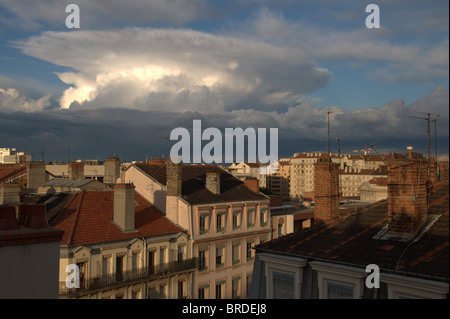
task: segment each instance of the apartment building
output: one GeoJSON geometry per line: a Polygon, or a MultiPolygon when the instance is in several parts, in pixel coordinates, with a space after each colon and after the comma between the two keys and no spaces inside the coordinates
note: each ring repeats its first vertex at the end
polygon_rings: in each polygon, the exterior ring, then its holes
{"type": "MultiPolygon", "coordinates": [[[[369,175],[383,165],[384,157],[369,155],[342,155],[340,156],[332,154],[331,157],[332,162],[339,164],[338,168],[341,170],[342,174],[347,176],[341,178],[341,183],[343,196],[358,196],[358,188],[365,179],[361,177],[364,175],[369,175]],[[356,178],[357,173],[360,177],[356,178]],[[360,184],[356,185],[357,181],[360,184]]],[[[301,154],[296,154],[291,158],[290,167],[290,195],[292,199],[300,199],[304,196],[305,192],[310,192],[314,191],[314,165],[323,153],[303,153],[301,154]]]]}
{"type": "Polygon", "coordinates": [[[277,195],[281,195],[283,199],[287,200],[290,196],[290,164],[291,158],[283,158],[278,160],[278,167],[276,171],[272,174],[266,175],[266,187],[272,194],[277,195]]]}
{"type": "Polygon", "coordinates": [[[157,208],[136,192],[133,184],[116,184],[113,191],[85,191],[69,194],[62,209],[57,205],[58,213],[50,212],[50,226],[64,231],[60,248],[60,298],[79,298],[98,299],[191,298],[192,273],[196,268],[196,260],[192,258],[188,234],[164,216],[157,208]],[[75,281],[66,282],[71,272],[66,268],[70,265],[76,265],[79,272],[79,287],[73,287],[75,281]]]}
{"type": "Polygon", "coordinates": [[[20,152],[15,149],[17,148],[0,148],[0,164],[18,164],[23,163],[27,161],[31,161],[31,155],[20,152]]]}
{"type": "Polygon", "coordinates": [[[187,231],[191,239],[191,248],[193,255],[199,262],[193,277],[192,296],[199,299],[247,298],[251,284],[254,256],[254,246],[270,239],[271,230],[269,198],[259,193],[256,179],[248,179],[248,186],[242,181],[215,165],[192,165],[176,164],[169,162],[138,163],[128,168],[124,173],[123,179],[134,182],[137,191],[165,213],[165,216],[187,231]]]}

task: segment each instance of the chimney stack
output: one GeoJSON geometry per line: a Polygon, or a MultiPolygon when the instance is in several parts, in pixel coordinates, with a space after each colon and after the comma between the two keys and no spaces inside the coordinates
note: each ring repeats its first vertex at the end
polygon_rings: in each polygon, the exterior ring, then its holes
{"type": "Polygon", "coordinates": [[[135,231],[135,186],[131,183],[122,183],[114,185],[114,223],[121,228],[122,232],[130,232],[135,231]]]}
{"type": "Polygon", "coordinates": [[[211,192],[214,194],[220,194],[220,173],[218,172],[207,172],[206,175],[206,188],[211,192]]]}
{"type": "Polygon", "coordinates": [[[167,196],[181,196],[182,190],[182,167],[180,163],[176,163],[172,162],[170,158],[169,158],[166,164],[166,178],[167,196]]]}
{"type": "Polygon", "coordinates": [[[20,185],[16,184],[3,184],[1,185],[0,186],[0,205],[16,205],[20,203],[20,185]]]}
{"type": "Polygon", "coordinates": [[[105,159],[105,165],[104,163],[105,168],[104,183],[107,184],[115,184],[120,176],[120,160],[115,157],[111,157],[113,158],[109,158],[105,159]]]}
{"type": "Polygon", "coordinates": [[[68,166],[69,179],[84,179],[84,163],[69,163],[68,166]]]}
{"type": "Polygon", "coordinates": [[[314,192],[314,199],[315,203],[314,216],[315,220],[326,222],[339,218],[339,164],[332,162],[331,157],[327,154],[323,154],[314,164],[314,181],[315,185],[314,192]]]}
{"type": "Polygon", "coordinates": [[[37,192],[38,190],[38,186],[44,184],[46,181],[46,164],[43,162],[27,162],[27,188],[28,192],[37,192]]]}
{"type": "Polygon", "coordinates": [[[415,237],[425,222],[427,214],[427,174],[428,164],[425,158],[417,156],[413,159],[410,152],[406,158],[393,160],[388,163],[388,235],[407,241],[415,237]]]}

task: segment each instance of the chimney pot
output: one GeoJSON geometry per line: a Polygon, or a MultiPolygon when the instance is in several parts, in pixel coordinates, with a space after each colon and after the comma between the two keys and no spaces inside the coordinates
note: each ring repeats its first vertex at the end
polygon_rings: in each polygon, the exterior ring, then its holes
{"type": "Polygon", "coordinates": [[[15,206],[0,206],[0,231],[12,230],[19,229],[19,226],[17,222],[16,215],[16,210],[15,206]]]}
{"type": "Polygon", "coordinates": [[[252,190],[257,193],[259,193],[259,183],[257,178],[245,178],[244,181],[245,185],[252,190]]]}
{"type": "Polygon", "coordinates": [[[49,228],[49,227],[46,215],[46,208],[45,204],[35,204],[33,205],[28,205],[28,209],[27,216],[25,223],[25,226],[32,229],[38,229],[49,228]]]}
{"type": "Polygon", "coordinates": [[[220,194],[220,173],[218,172],[207,172],[206,175],[206,188],[211,192],[214,194],[220,194]]]}

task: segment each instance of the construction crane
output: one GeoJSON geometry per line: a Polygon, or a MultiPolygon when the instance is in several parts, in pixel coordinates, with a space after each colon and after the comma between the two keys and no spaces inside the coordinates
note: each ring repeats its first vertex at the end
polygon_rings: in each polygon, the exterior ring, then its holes
{"type": "Polygon", "coordinates": [[[371,152],[371,148],[368,148],[366,144],[363,149],[360,149],[354,150],[351,152],[358,153],[364,152],[364,155],[366,155],[371,152]]]}

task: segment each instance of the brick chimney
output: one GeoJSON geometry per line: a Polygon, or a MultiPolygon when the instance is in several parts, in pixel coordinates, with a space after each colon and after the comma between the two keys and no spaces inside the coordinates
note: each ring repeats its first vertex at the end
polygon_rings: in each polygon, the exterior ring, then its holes
{"type": "Polygon", "coordinates": [[[339,218],[339,163],[333,163],[329,154],[322,154],[314,164],[314,199],[315,203],[314,218],[318,221],[327,222],[339,218]]]}
{"type": "Polygon", "coordinates": [[[181,196],[182,190],[182,167],[180,163],[176,163],[172,162],[169,158],[166,164],[166,178],[167,196],[181,196]]]}
{"type": "Polygon", "coordinates": [[[257,193],[259,193],[259,182],[257,178],[245,177],[244,180],[245,185],[252,190],[257,193]]]}
{"type": "Polygon", "coordinates": [[[27,188],[28,192],[37,192],[38,190],[38,186],[44,184],[46,181],[46,164],[43,162],[27,162],[27,188]]]}
{"type": "Polygon", "coordinates": [[[207,172],[206,175],[206,189],[207,189],[214,194],[220,194],[220,173],[218,172],[207,172]]]}
{"type": "Polygon", "coordinates": [[[84,163],[69,163],[68,166],[69,179],[84,179],[84,163]]]}
{"type": "Polygon", "coordinates": [[[115,157],[111,157],[113,158],[109,158],[105,159],[105,165],[104,163],[105,171],[104,178],[103,182],[106,184],[115,184],[120,176],[120,160],[115,157]]]}
{"type": "Polygon", "coordinates": [[[406,158],[394,159],[388,162],[388,235],[393,236],[406,241],[412,239],[420,230],[426,220],[427,212],[427,179],[428,161],[422,156],[412,156],[409,153],[406,158]]]}
{"type": "Polygon", "coordinates": [[[119,183],[114,186],[114,221],[116,225],[120,227],[123,232],[130,232],[135,231],[135,186],[131,183],[119,183]]]}

